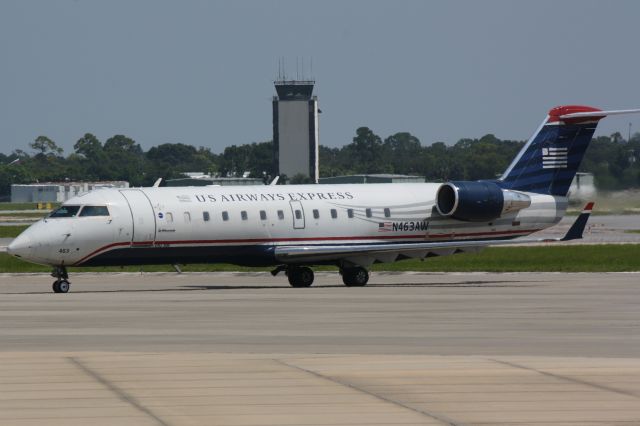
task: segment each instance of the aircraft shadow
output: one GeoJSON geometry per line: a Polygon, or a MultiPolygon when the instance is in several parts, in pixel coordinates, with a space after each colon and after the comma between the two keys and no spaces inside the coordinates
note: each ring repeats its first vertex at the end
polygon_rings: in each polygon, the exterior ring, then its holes
{"type": "MultiPolygon", "coordinates": [[[[227,290],[272,290],[305,291],[305,289],[294,289],[287,285],[275,286],[253,285],[190,285],[171,288],[153,289],[111,289],[89,290],[72,290],[72,294],[116,293],[125,293],[182,292],[212,290],[222,291],[227,290]]],[[[451,282],[434,282],[426,283],[422,282],[408,283],[390,283],[380,284],[372,283],[361,289],[365,292],[367,288],[386,288],[407,287],[430,288],[428,287],[441,288],[500,288],[531,287],[536,285],[527,281],[523,281],[503,280],[505,281],[468,281],[449,283],[451,282]]],[[[341,284],[328,284],[326,285],[315,285],[306,290],[311,290],[321,288],[346,288],[341,284]]],[[[0,293],[5,295],[16,294],[24,295],[29,294],[54,294],[49,291],[41,291],[39,292],[8,292],[0,293]]]]}

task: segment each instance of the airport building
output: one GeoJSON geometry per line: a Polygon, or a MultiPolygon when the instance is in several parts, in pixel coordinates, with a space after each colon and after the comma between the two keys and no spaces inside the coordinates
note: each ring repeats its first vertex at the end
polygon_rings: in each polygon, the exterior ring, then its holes
{"type": "Polygon", "coordinates": [[[318,102],[317,97],[312,95],[315,81],[311,80],[286,80],[282,79],[274,82],[277,95],[273,99],[273,132],[275,169],[278,176],[286,175],[289,180],[298,174],[307,177],[314,183],[318,183],[319,175],[319,158],[318,102]]]}
{"type": "Polygon", "coordinates": [[[15,203],[20,202],[32,202],[36,203],[41,202],[64,202],[73,197],[92,190],[102,188],[129,188],[129,183],[125,181],[106,181],[102,182],[52,182],[29,184],[11,184],[11,202],[15,203]]]}
{"type": "Polygon", "coordinates": [[[588,173],[578,172],[575,176],[569,189],[569,194],[572,199],[584,200],[588,200],[596,195],[596,190],[594,182],[594,176],[592,173],[588,173]]]}

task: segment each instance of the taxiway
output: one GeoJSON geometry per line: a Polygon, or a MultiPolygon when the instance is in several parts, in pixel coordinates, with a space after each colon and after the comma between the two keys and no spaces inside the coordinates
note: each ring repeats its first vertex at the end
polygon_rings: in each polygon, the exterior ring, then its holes
{"type": "Polygon", "coordinates": [[[73,424],[239,425],[526,424],[638,424],[640,415],[640,273],[585,274],[538,273],[492,274],[375,273],[367,288],[344,288],[335,273],[321,273],[311,289],[291,289],[282,278],[260,273],[146,274],[77,274],[72,277],[72,293],[52,294],[46,274],[0,275],[0,425],[73,424]]]}

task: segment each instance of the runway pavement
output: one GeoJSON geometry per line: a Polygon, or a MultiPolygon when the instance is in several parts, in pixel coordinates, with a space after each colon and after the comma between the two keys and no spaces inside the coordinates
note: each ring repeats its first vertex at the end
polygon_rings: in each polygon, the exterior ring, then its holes
{"type": "Polygon", "coordinates": [[[48,275],[0,275],[0,425],[84,424],[217,425],[549,424],[640,424],[640,273],[588,274],[490,274],[376,273],[367,288],[345,288],[334,273],[318,274],[316,285],[306,290],[287,287],[285,278],[256,273],[150,274],[78,274],[72,277],[72,293],[52,294],[48,275]]]}

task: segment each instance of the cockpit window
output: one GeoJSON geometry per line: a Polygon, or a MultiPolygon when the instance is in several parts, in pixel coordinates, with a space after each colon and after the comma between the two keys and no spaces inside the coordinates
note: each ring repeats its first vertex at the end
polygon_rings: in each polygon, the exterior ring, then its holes
{"type": "Polygon", "coordinates": [[[83,207],[79,215],[79,216],[83,217],[92,216],[109,216],[109,212],[107,207],[105,206],[92,206],[88,205],[83,207]]]}
{"type": "Polygon", "coordinates": [[[52,212],[49,216],[49,218],[62,218],[75,217],[80,209],[80,206],[75,206],[69,205],[65,206],[63,205],[57,209],[52,212]]]}

